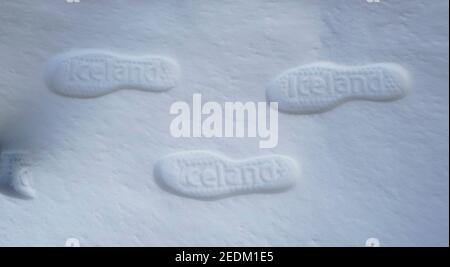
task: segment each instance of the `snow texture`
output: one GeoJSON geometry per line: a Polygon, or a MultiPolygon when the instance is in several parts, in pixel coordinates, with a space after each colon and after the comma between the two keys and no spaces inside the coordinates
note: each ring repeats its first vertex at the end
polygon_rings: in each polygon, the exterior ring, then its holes
{"type": "Polygon", "coordinates": [[[64,0],[0,0],[0,151],[27,151],[33,160],[31,167],[36,198],[26,200],[0,186],[0,245],[63,246],[68,238],[76,238],[82,246],[173,246],[248,245],[271,246],[364,246],[368,238],[376,238],[382,246],[449,246],[449,162],[448,0],[382,0],[378,3],[361,0],[301,0],[196,1],[82,0],[78,3],[68,3],[64,0]],[[173,138],[170,134],[170,105],[177,101],[191,101],[193,93],[201,93],[204,101],[266,101],[266,87],[279,74],[296,67],[323,61],[352,66],[388,62],[401,65],[411,76],[411,90],[407,97],[391,102],[350,101],[327,112],[307,115],[279,113],[279,145],[272,149],[259,149],[257,138],[173,138]],[[237,160],[276,154],[286,155],[302,165],[302,174],[290,190],[274,194],[243,194],[215,200],[192,199],[170,193],[158,184],[152,172],[157,161],[168,155],[191,150],[207,150],[237,160]],[[170,90],[156,93],[139,90],[119,90],[101,97],[81,99],[64,97],[49,90],[45,81],[45,70],[49,61],[57,55],[87,49],[98,49],[122,55],[149,55],[173,59],[181,68],[179,84],[170,90]]]}

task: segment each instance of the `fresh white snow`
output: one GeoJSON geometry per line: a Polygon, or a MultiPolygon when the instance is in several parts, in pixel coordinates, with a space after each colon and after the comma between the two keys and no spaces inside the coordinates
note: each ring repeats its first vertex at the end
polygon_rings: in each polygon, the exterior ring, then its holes
{"type": "Polygon", "coordinates": [[[0,7],[0,151],[27,151],[30,155],[35,199],[23,199],[0,186],[0,245],[64,246],[67,240],[78,240],[81,246],[213,246],[257,245],[262,246],[364,246],[369,238],[376,238],[382,246],[448,246],[449,228],[449,137],[448,0],[382,0],[378,3],[364,0],[296,0],[196,1],[82,0],[78,3],[69,3],[65,0],[2,0],[0,7]],[[194,93],[201,93],[204,101],[266,101],[265,89],[277,75],[293,68],[318,61],[333,62],[340,65],[360,65],[389,62],[401,65],[411,76],[410,92],[403,98],[392,102],[351,101],[326,112],[308,115],[279,113],[279,139],[276,148],[260,149],[256,138],[173,138],[168,128],[173,117],[169,112],[170,105],[177,101],[190,102],[194,93]],[[278,154],[290,157],[301,165],[302,171],[294,187],[283,192],[262,194],[243,194],[212,200],[195,199],[172,194],[158,184],[154,175],[154,165],[164,156],[190,150],[207,150],[235,160],[278,154]],[[180,78],[176,86],[165,92],[148,92],[140,90],[119,90],[103,96],[85,99],[65,97],[52,92],[45,82],[45,70],[50,60],[58,55],[92,48],[122,55],[147,55],[173,59],[180,66],[180,78]]]}

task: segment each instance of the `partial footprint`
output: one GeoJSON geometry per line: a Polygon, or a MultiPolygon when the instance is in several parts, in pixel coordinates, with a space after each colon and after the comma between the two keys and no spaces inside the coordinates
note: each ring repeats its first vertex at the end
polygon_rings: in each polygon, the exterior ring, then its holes
{"type": "Polygon", "coordinates": [[[330,63],[314,63],[289,70],[276,77],[270,84],[266,91],[266,96],[269,102],[279,102],[279,110],[290,113],[304,114],[322,112],[333,108],[347,101],[356,100],[389,101],[399,99],[406,95],[409,89],[410,82],[408,72],[399,65],[391,63],[384,63],[356,66],[343,66],[330,63]]]}
{"type": "Polygon", "coordinates": [[[18,151],[7,151],[1,153],[0,158],[0,181],[13,191],[18,194],[22,197],[29,198],[33,198],[37,195],[35,191],[31,184],[32,178],[32,174],[29,168],[31,164],[28,154],[26,152],[18,151]]]}
{"type": "Polygon", "coordinates": [[[99,50],[84,50],[60,55],[54,58],[48,63],[45,75],[45,79],[48,86],[53,92],[64,96],[82,98],[95,97],[107,94],[120,89],[135,89],[147,91],[164,91],[174,87],[177,83],[179,78],[179,67],[175,62],[168,58],[156,56],[147,56],[139,57],[119,55],[99,50]]]}
{"type": "Polygon", "coordinates": [[[177,194],[193,198],[204,199],[215,199],[240,194],[271,192],[281,191],[292,187],[299,174],[299,170],[295,161],[287,156],[277,155],[262,156],[239,161],[231,160],[219,155],[206,151],[192,151],[176,153],[168,156],[158,161],[155,166],[155,175],[163,187],[177,194]]]}

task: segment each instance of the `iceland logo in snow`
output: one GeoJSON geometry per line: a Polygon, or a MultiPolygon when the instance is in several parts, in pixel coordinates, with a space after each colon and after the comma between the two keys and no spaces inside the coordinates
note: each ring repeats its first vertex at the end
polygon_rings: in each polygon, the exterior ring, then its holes
{"type": "Polygon", "coordinates": [[[170,114],[177,115],[172,121],[170,125],[170,132],[172,136],[176,138],[187,137],[204,137],[208,138],[217,137],[234,137],[239,138],[248,137],[253,138],[260,137],[259,148],[272,148],[277,146],[278,142],[278,102],[270,102],[268,107],[267,102],[225,102],[223,109],[221,104],[216,102],[207,102],[202,105],[201,98],[201,94],[193,94],[192,109],[188,103],[181,101],[173,103],[170,108],[170,114]],[[206,116],[203,121],[202,115],[206,116]]]}

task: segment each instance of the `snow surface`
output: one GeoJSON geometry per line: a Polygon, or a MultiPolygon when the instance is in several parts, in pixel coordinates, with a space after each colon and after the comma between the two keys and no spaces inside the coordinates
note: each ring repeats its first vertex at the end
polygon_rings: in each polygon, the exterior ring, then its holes
{"type": "Polygon", "coordinates": [[[382,246],[449,246],[449,161],[448,0],[383,0],[379,3],[370,3],[364,0],[280,1],[268,0],[234,1],[156,1],[82,0],[76,4],[60,0],[2,0],[0,5],[0,145],[2,150],[27,150],[33,157],[32,169],[37,197],[26,201],[4,190],[0,192],[0,245],[63,246],[68,238],[78,238],[82,246],[157,245],[182,246],[186,245],[339,246],[364,246],[367,238],[377,238],[382,246]],[[346,103],[328,112],[312,115],[279,114],[279,145],[272,149],[259,149],[256,138],[192,138],[178,139],[171,137],[169,106],[176,101],[191,102],[193,93],[201,93],[205,101],[265,101],[265,87],[277,75],[291,68],[318,61],[326,61],[349,65],[391,62],[399,64],[408,70],[412,78],[411,93],[401,100],[383,103],[356,101],[346,103]],[[275,194],[250,194],[210,201],[185,198],[167,192],[156,183],[153,173],[154,163],[168,154],[194,149],[210,150],[235,159],[247,158],[275,153],[290,156],[302,165],[302,175],[291,190],[275,194]],[[159,93],[123,90],[94,99],[73,99],[56,95],[46,87],[43,77],[45,66],[51,57],[76,49],[99,49],[125,54],[142,54],[168,57],[178,61],[182,74],[179,85],[170,91],[159,93]]]}

